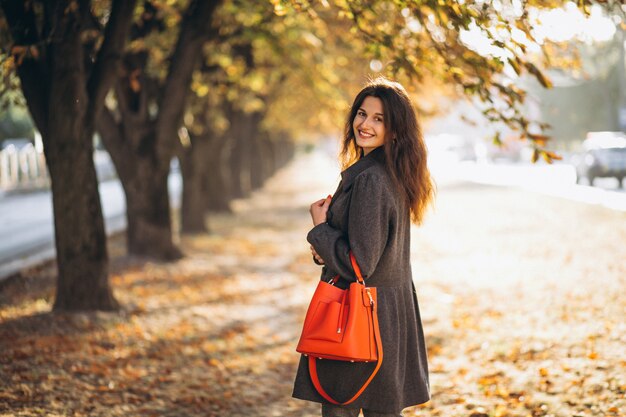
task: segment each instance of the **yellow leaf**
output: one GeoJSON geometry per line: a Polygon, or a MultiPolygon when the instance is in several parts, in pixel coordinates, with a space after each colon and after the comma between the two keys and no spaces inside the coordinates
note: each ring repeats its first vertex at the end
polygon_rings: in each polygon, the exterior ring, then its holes
{"type": "Polygon", "coordinates": [[[548,151],[546,152],[550,157],[551,159],[556,160],[561,160],[563,159],[562,156],[557,154],[553,152],[548,151]]]}
{"type": "Polygon", "coordinates": [[[502,405],[503,404],[498,404],[494,413],[494,417],[504,417],[508,415],[507,409],[506,406],[502,405]]]}
{"type": "Polygon", "coordinates": [[[283,5],[279,4],[275,4],[274,9],[274,13],[278,16],[282,16],[286,15],[287,11],[285,7],[283,5]]]}
{"type": "Polygon", "coordinates": [[[518,61],[511,58],[508,58],[508,61],[511,66],[518,75],[521,75],[521,68],[518,61]]]}
{"type": "Polygon", "coordinates": [[[449,71],[451,74],[455,74],[460,76],[464,76],[465,74],[462,68],[456,67],[451,67],[449,70],[449,71]]]}
{"type": "Polygon", "coordinates": [[[203,84],[202,84],[198,86],[196,90],[196,93],[198,97],[205,97],[209,92],[209,88],[207,85],[203,84]]]}
{"type": "Polygon", "coordinates": [[[546,142],[550,139],[548,135],[534,134],[528,133],[528,138],[534,142],[539,146],[545,146],[546,142]]]}
{"type": "Polygon", "coordinates": [[[534,149],[532,154],[531,161],[533,163],[537,162],[539,155],[539,151],[538,149],[534,149]]]}
{"type": "Polygon", "coordinates": [[[462,13],[460,9],[459,5],[453,2],[451,6],[451,7],[453,11],[456,15],[458,17],[462,17],[462,13]]]}

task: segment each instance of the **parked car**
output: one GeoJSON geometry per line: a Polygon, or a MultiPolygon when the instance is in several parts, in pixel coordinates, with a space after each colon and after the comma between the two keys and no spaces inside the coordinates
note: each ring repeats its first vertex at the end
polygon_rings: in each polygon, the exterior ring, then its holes
{"type": "Polygon", "coordinates": [[[581,183],[582,179],[586,179],[590,185],[593,185],[595,179],[603,177],[613,177],[618,180],[620,187],[625,187],[624,178],[626,178],[626,135],[621,132],[589,132],[583,144],[584,151],[571,159],[576,169],[576,182],[581,183]]]}

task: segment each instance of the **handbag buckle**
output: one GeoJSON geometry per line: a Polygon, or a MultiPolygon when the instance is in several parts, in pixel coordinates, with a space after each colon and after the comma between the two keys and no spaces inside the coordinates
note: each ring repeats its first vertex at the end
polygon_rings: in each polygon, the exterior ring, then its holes
{"type": "Polygon", "coordinates": [[[370,305],[372,306],[374,305],[374,301],[372,296],[371,293],[370,288],[366,288],[366,291],[370,301],[370,305]]]}
{"type": "Polygon", "coordinates": [[[331,285],[335,285],[339,280],[340,276],[338,275],[336,275],[328,280],[327,283],[329,283],[331,285]]]}

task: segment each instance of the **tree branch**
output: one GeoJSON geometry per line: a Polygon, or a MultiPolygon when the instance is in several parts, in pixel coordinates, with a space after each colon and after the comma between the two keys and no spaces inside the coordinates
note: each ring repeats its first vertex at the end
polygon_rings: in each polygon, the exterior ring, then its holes
{"type": "MultiPolygon", "coordinates": [[[[112,112],[104,105],[96,120],[96,129],[100,134],[104,145],[106,149],[110,150],[112,156],[115,155],[128,155],[132,152],[129,145],[125,140],[120,126],[117,122],[112,112]]],[[[119,170],[124,170],[129,168],[128,164],[121,163],[123,164],[116,164],[116,168],[119,170]]],[[[120,178],[128,178],[128,172],[119,172],[120,178]]]]}
{"type": "Polygon", "coordinates": [[[97,119],[97,114],[102,108],[105,97],[116,77],[115,69],[121,58],[128,35],[135,7],[136,0],[112,0],[111,13],[105,30],[103,43],[98,53],[94,67],[87,84],[87,90],[89,97],[89,110],[97,119]]]}
{"type": "MultiPolygon", "coordinates": [[[[202,55],[202,47],[206,41],[217,34],[211,24],[213,13],[222,0],[192,0],[181,22],[181,29],[174,52],[171,58],[169,71],[162,91],[158,101],[159,112],[156,123],[157,134],[168,142],[175,136],[182,119],[186,99],[193,71],[202,55]]],[[[167,149],[168,153],[171,149],[169,145],[161,143],[167,149]]]]}

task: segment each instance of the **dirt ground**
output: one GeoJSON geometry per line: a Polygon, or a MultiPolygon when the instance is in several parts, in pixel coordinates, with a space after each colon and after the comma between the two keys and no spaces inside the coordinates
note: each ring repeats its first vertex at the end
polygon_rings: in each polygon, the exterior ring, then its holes
{"type": "MultiPolygon", "coordinates": [[[[311,262],[305,236],[311,225],[307,210],[309,203],[335,190],[339,175],[333,161],[319,152],[302,156],[274,177],[265,188],[248,199],[235,202],[233,214],[210,216],[210,234],[183,237],[179,243],[188,256],[177,263],[160,263],[126,257],[122,235],[110,240],[111,282],[124,310],[118,313],[50,314],[54,288],[54,265],[45,265],[25,272],[0,286],[0,416],[319,416],[319,406],[289,397],[299,355],[294,351],[303,317],[320,269],[311,262]]],[[[626,416],[626,213],[512,189],[461,183],[440,185],[436,207],[412,237],[413,271],[429,350],[432,401],[403,411],[405,416],[529,417],[626,416]]]]}

